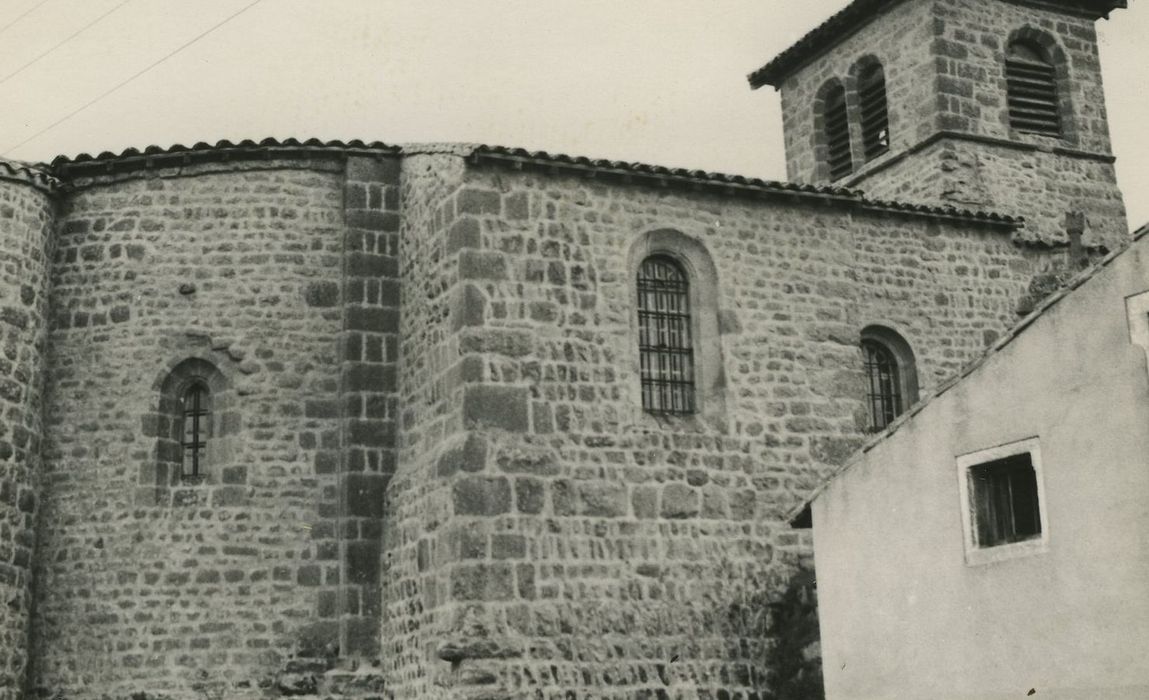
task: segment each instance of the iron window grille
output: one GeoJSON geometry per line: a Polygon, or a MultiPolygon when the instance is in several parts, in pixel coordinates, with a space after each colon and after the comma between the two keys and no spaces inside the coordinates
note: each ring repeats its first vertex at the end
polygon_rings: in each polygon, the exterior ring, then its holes
{"type": "Polygon", "coordinates": [[[643,408],[648,412],[658,414],[689,414],[695,412],[695,386],[688,276],[677,262],[667,256],[652,256],[642,262],[637,278],[640,369],[643,408]]]}
{"type": "Polygon", "coordinates": [[[871,431],[879,431],[889,425],[902,411],[903,398],[901,394],[901,379],[896,357],[890,349],[880,342],[873,340],[862,340],[862,348],[864,353],[865,369],[868,382],[867,400],[869,405],[871,418],[871,431]]]}
{"type": "Polygon", "coordinates": [[[1007,83],[1007,97],[1010,125],[1015,131],[1055,137],[1061,137],[1061,124],[1055,67],[1040,47],[1026,42],[1015,42],[1009,46],[1005,64],[1007,83]]]}
{"type": "Polygon", "coordinates": [[[1042,532],[1040,514],[1036,473],[1033,466],[1031,455],[1027,452],[969,467],[969,475],[972,513],[975,523],[976,545],[980,548],[991,547],[1039,538],[1042,532]]]}
{"type": "Polygon", "coordinates": [[[825,130],[830,178],[835,180],[851,173],[853,169],[848,117],[844,87],[836,85],[826,97],[825,108],[825,130]]]}
{"type": "Polygon", "coordinates": [[[183,395],[181,440],[182,454],[182,476],[186,479],[195,480],[202,477],[202,469],[206,463],[206,451],[210,428],[210,396],[206,385],[197,382],[188,388],[183,395]]]}
{"type": "Polygon", "coordinates": [[[859,79],[859,96],[860,100],[862,136],[865,158],[869,160],[887,152],[890,144],[886,87],[883,68],[880,64],[871,64],[863,72],[859,79]]]}

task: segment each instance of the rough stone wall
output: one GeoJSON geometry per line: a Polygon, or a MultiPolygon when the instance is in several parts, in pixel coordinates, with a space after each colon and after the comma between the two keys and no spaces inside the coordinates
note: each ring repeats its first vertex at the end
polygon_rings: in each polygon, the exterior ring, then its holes
{"type": "Polygon", "coordinates": [[[865,420],[859,333],[869,323],[886,323],[912,344],[925,390],[971,360],[1013,320],[1013,307],[1044,255],[1010,243],[1008,234],[911,218],[603,184],[572,177],[471,168],[464,187],[434,208],[427,236],[439,242],[404,253],[404,327],[430,334],[421,340],[404,336],[402,377],[423,377],[404,418],[405,448],[420,445],[418,466],[403,464],[391,486],[396,534],[388,536],[385,641],[391,649],[408,655],[396,697],[722,697],[766,691],[769,622],[759,600],[780,593],[809,543],[779,520],[824,474],[857,447],[865,420]],[[726,413],[718,422],[651,417],[640,410],[628,253],[642,233],[670,227],[706,245],[718,269],[718,295],[706,309],[720,318],[726,413]],[[407,637],[388,639],[388,630],[405,630],[407,637]]]}
{"type": "Polygon", "coordinates": [[[344,566],[342,588],[336,601],[322,600],[324,614],[338,605],[342,616],[340,651],[343,656],[377,657],[381,614],[380,560],[385,488],[397,465],[399,317],[400,309],[399,251],[400,161],[397,157],[355,156],[348,160],[344,200],[346,226],[345,281],[342,385],[345,420],[339,531],[344,566]]]}
{"type": "Polygon", "coordinates": [[[458,339],[452,331],[452,304],[458,286],[459,246],[477,233],[455,226],[455,192],[463,182],[463,162],[458,156],[431,147],[409,150],[402,163],[400,259],[402,283],[401,337],[399,380],[401,402],[400,463],[387,489],[384,528],[382,658],[390,688],[397,698],[444,698],[443,675],[450,670],[437,656],[437,647],[450,623],[445,571],[435,565],[450,545],[441,528],[449,511],[449,491],[436,472],[437,459],[459,441],[461,391],[458,339]]]}
{"type": "MultiPolygon", "coordinates": [[[[881,63],[885,73],[890,125],[890,155],[905,150],[935,131],[935,120],[929,117],[936,111],[936,70],[931,62],[930,49],[933,29],[931,25],[931,0],[912,0],[900,3],[844,40],[832,50],[818,57],[786,79],[780,89],[788,180],[803,182],[819,182],[814,115],[815,101],[822,86],[832,78],[840,79],[847,89],[848,111],[851,117],[851,140],[855,170],[863,169],[865,161],[858,121],[859,107],[851,69],[859,60],[869,56],[876,57],[881,63]]],[[[891,156],[880,156],[873,162],[882,162],[891,156]]]]}
{"type": "Polygon", "coordinates": [[[1112,163],[1089,158],[1076,158],[1040,150],[1020,150],[1007,146],[943,139],[859,183],[869,196],[900,201],[939,201],[961,207],[973,207],[1026,217],[1026,225],[1015,235],[1021,240],[1057,245],[1069,243],[1064,223],[1066,212],[1077,211],[1086,214],[1087,223],[1083,243],[1088,246],[1104,246],[1110,250],[1121,248],[1130,239],[1124,204],[1112,163]]]}
{"type": "Polygon", "coordinates": [[[781,89],[789,178],[802,181],[819,181],[814,112],[818,89],[832,76],[846,84],[851,120],[855,173],[835,182],[864,190],[870,196],[977,208],[1026,217],[1028,223],[1020,238],[1052,244],[1065,243],[1064,220],[1067,210],[1087,213],[1086,244],[1116,249],[1128,242],[1128,226],[1113,167],[1095,27],[1092,20],[1003,0],[913,0],[898,4],[788,78],[781,89]],[[1066,76],[1060,85],[1068,106],[1062,114],[1063,139],[1012,132],[1009,125],[1003,60],[1011,35],[1022,29],[1043,32],[1055,40],[1063,53],[1066,76]],[[865,164],[862,157],[857,99],[849,69],[861,56],[876,55],[886,68],[891,144],[890,152],[865,164]],[[930,136],[941,140],[921,146],[930,136]]]}
{"type": "Polygon", "coordinates": [[[318,537],[313,529],[326,520],[335,475],[322,467],[327,452],[339,453],[340,416],[314,410],[315,402],[338,401],[342,310],[325,296],[342,277],[344,163],[337,158],[280,162],[268,160],[154,169],[77,180],[63,216],[52,272],[54,283],[45,414],[45,494],[41,519],[32,684],[40,693],[78,700],[145,692],[168,698],[237,697],[275,679],[287,657],[298,654],[332,653],[330,629],[318,620],[320,594],[338,587],[340,570],[333,534],[318,537]],[[234,419],[212,439],[231,444],[216,453],[202,484],[190,484],[157,469],[158,427],[158,386],[167,370],[186,357],[197,357],[216,366],[232,389],[234,419]]]}
{"type": "Polygon", "coordinates": [[[40,446],[42,438],[41,399],[43,389],[44,347],[50,283],[49,268],[53,241],[54,207],[48,194],[29,185],[0,181],[0,331],[3,344],[0,359],[0,583],[0,699],[21,700],[28,660],[28,640],[33,604],[33,564],[36,541],[35,521],[40,511],[40,446]]]}

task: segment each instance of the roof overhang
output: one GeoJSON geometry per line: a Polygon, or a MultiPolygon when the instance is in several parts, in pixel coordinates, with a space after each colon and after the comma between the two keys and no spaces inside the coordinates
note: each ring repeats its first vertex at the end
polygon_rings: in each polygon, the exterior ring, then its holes
{"type": "MultiPolygon", "coordinates": [[[[767,85],[779,88],[783,81],[808,62],[865,26],[883,12],[907,0],[853,0],[846,7],[812,30],[769,62],[749,75],[748,79],[752,90],[767,85]]],[[[1112,10],[1128,7],[1128,0],[1001,0],[1017,4],[1059,10],[1094,19],[1107,17],[1112,10]]]]}

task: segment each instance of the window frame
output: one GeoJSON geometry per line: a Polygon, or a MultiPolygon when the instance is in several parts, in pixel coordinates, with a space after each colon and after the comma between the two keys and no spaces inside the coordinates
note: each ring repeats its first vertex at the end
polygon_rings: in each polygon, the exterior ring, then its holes
{"type": "Polygon", "coordinates": [[[825,87],[821,102],[822,138],[825,145],[825,165],[828,180],[832,182],[848,177],[855,172],[853,136],[851,132],[851,124],[848,94],[843,84],[837,80],[833,80],[825,87]],[[834,124],[840,124],[838,129],[832,128],[834,124]]]}
{"type": "Polygon", "coordinates": [[[708,251],[701,241],[675,229],[663,228],[643,232],[633,240],[626,258],[625,278],[620,276],[620,292],[630,301],[627,309],[629,332],[626,337],[629,374],[625,383],[632,420],[637,424],[654,429],[665,428],[668,423],[685,432],[706,432],[716,429],[726,429],[726,377],[724,367],[720,321],[718,272],[708,251]],[[639,349],[639,331],[637,277],[641,263],[653,255],[665,255],[679,264],[688,277],[694,364],[694,413],[688,414],[649,413],[643,409],[641,390],[641,359],[639,349]]]}
{"type": "Polygon", "coordinates": [[[878,59],[871,56],[862,59],[855,64],[853,80],[857,95],[858,119],[863,162],[868,163],[889,153],[892,145],[888,92],[884,66],[878,59]],[[871,116],[880,116],[880,123],[883,128],[878,130],[875,135],[869,127],[874,125],[867,120],[868,108],[872,112],[871,116]],[[870,91],[876,91],[880,86],[881,107],[880,112],[875,110],[870,91]],[[884,131],[884,142],[881,136],[884,131]]]}
{"type": "Polygon", "coordinates": [[[866,391],[864,402],[866,406],[866,422],[865,432],[871,433],[881,432],[894,422],[919,400],[919,389],[917,371],[916,356],[910,344],[901,333],[885,325],[872,324],[864,327],[860,334],[859,345],[862,355],[862,370],[865,377],[866,391]],[[872,382],[867,366],[866,343],[878,344],[895,359],[897,371],[897,386],[900,398],[900,408],[892,418],[879,427],[875,418],[870,391],[872,382]]]}
{"type": "Polygon", "coordinates": [[[1003,69],[1006,77],[1006,102],[1007,118],[1012,132],[1061,139],[1065,134],[1065,119],[1062,113],[1062,101],[1058,67],[1055,58],[1047,48],[1040,42],[1028,37],[1019,36],[1012,39],[1006,46],[1003,69]],[[1039,70],[1049,73],[1048,80],[1049,94],[1044,97],[1049,100],[1052,115],[1056,122],[1056,130],[1034,126],[1019,125],[1018,121],[1030,121],[1036,124],[1040,120],[1033,120],[1020,113],[1015,101],[1028,98],[1019,94],[1011,84],[1015,84],[1018,80],[1028,80],[1028,76],[1018,74],[1018,70],[1032,72],[1039,70]],[[1034,58],[1015,56],[1015,47],[1023,49],[1028,53],[1034,54],[1034,58]]]}
{"type": "Polygon", "coordinates": [[[1039,439],[1037,436],[958,456],[956,460],[965,556],[967,566],[977,566],[1040,554],[1048,551],[1050,533],[1048,521],[1048,506],[1044,485],[1044,474],[1039,439]],[[978,541],[978,531],[970,472],[975,468],[1015,456],[1029,454],[1036,483],[1037,509],[1041,531],[1037,537],[1012,542],[983,546],[978,541]]]}
{"type": "Polygon", "coordinates": [[[205,378],[197,377],[187,382],[181,388],[179,394],[179,424],[177,430],[179,436],[181,453],[180,480],[186,483],[197,483],[203,480],[210,465],[210,441],[214,433],[213,429],[212,392],[205,378]],[[190,412],[187,403],[193,390],[203,396],[203,403],[190,412]],[[192,443],[187,442],[187,423],[190,417],[193,424],[192,443]],[[191,450],[192,470],[188,470],[189,447],[191,450]]]}
{"type": "Polygon", "coordinates": [[[693,306],[691,302],[691,281],[689,272],[675,257],[662,253],[654,253],[641,259],[634,281],[638,301],[636,308],[638,319],[641,398],[643,411],[654,415],[694,415],[697,411],[693,306]],[[648,265],[666,268],[681,278],[677,288],[652,289],[650,285],[664,280],[643,276],[648,265]],[[644,336],[649,336],[649,325],[643,321],[653,321],[653,329],[666,329],[667,341],[679,340],[666,344],[644,343],[644,336]],[[657,358],[660,368],[665,358],[669,363],[668,372],[659,371],[657,377],[645,370],[650,365],[649,358],[657,358]],[[643,302],[650,294],[655,294],[657,301],[653,309],[644,307],[643,302]],[[675,364],[681,364],[677,371],[683,378],[661,376],[675,373],[675,364]]]}

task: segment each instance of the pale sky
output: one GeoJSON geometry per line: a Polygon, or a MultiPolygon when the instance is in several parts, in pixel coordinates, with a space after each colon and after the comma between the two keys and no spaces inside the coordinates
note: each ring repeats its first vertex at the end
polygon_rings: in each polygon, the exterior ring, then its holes
{"type": "MultiPolygon", "coordinates": [[[[162,63],[41,134],[36,134],[249,5],[254,0],[0,0],[0,154],[22,160],[49,160],[57,155],[206,141],[296,137],[390,142],[471,141],[776,179],[785,179],[779,100],[772,88],[750,91],[746,76],[847,3],[843,0],[261,0],[162,63]]],[[[1099,23],[1110,119],[1118,170],[1133,228],[1149,220],[1149,138],[1142,136],[1140,122],[1149,114],[1144,41],[1149,35],[1149,4],[1133,1],[1134,7],[1099,23]]]]}

